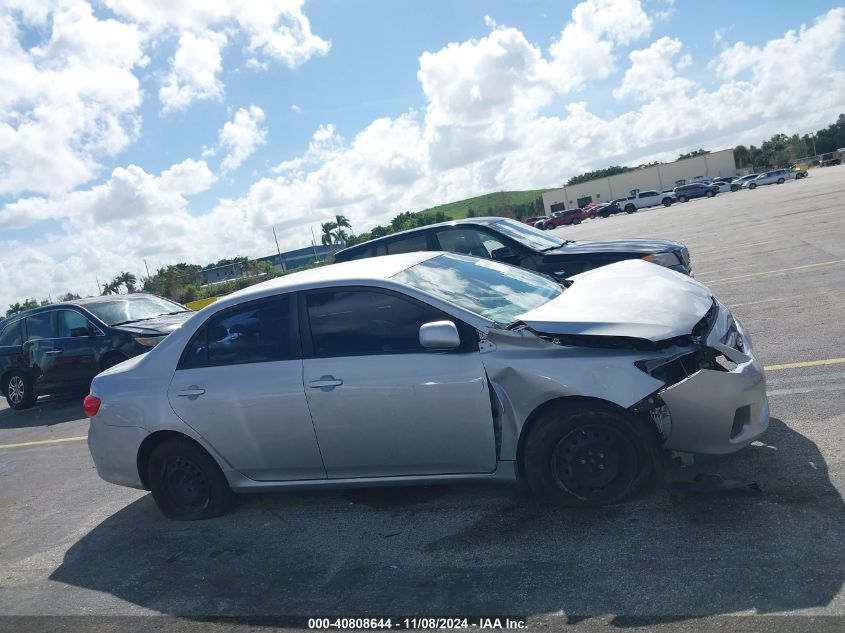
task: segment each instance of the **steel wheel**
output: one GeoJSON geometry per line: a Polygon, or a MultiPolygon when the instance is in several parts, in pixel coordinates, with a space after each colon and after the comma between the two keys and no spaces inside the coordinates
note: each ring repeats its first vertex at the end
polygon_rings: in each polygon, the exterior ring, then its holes
{"type": "Polygon", "coordinates": [[[581,500],[595,502],[614,498],[628,488],[636,477],[638,465],[636,450],[629,438],[612,426],[599,424],[582,426],[571,431],[559,441],[552,455],[552,470],[556,483],[566,491],[581,500]]]}
{"type": "Polygon", "coordinates": [[[175,505],[181,509],[193,511],[204,509],[208,507],[210,497],[209,490],[209,482],[202,469],[188,459],[182,458],[177,458],[166,465],[164,476],[166,491],[175,505]]]}

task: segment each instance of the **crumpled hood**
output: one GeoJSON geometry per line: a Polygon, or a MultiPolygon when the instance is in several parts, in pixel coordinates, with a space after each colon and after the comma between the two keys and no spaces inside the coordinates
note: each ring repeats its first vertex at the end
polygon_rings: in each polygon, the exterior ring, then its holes
{"type": "Polygon", "coordinates": [[[134,335],[165,335],[170,333],[181,326],[186,320],[195,314],[195,312],[185,312],[169,315],[163,315],[140,321],[114,326],[118,329],[130,332],[134,335]]]}
{"type": "Polygon", "coordinates": [[[632,337],[646,339],[655,342],[678,336],[688,335],[712,306],[713,298],[708,288],[690,277],[642,260],[627,260],[599,268],[571,277],[573,284],[557,298],[517,318],[533,329],[548,334],[632,337]]]}
{"type": "Polygon", "coordinates": [[[543,253],[546,257],[558,255],[571,255],[581,253],[593,254],[599,252],[616,253],[620,252],[649,254],[680,251],[685,247],[682,243],[670,240],[658,239],[616,239],[612,240],[580,241],[570,242],[563,246],[543,253]]]}

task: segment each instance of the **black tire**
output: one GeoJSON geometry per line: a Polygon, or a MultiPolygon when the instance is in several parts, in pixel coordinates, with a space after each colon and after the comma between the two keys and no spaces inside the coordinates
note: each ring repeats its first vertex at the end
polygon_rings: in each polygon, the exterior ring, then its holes
{"type": "Polygon", "coordinates": [[[710,191],[708,190],[705,195],[709,198],[711,198],[716,194],[712,191],[710,191]]]}
{"type": "Polygon", "coordinates": [[[166,440],[152,451],[148,461],[148,480],[153,497],[159,509],[165,517],[175,520],[201,520],[215,517],[225,514],[231,506],[233,499],[233,494],[219,466],[204,449],[186,440],[166,440]]]}
{"type": "Polygon", "coordinates": [[[785,181],[785,179],[783,178],[779,178],[776,182],[776,184],[783,184],[785,181]]]}
{"type": "Polygon", "coordinates": [[[630,214],[636,212],[637,209],[633,204],[629,204],[624,207],[625,212],[630,214]]]}
{"type": "Polygon", "coordinates": [[[737,192],[740,188],[739,186],[735,185],[731,185],[730,189],[732,193],[733,192],[737,192]]]}
{"type": "Polygon", "coordinates": [[[574,218],[570,224],[577,225],[581,223],[581,220],[578,218],[574,218]]]}
{"type": "Polygon", "coordinates": [[[751,189],[755,189],[757,186],[757,184],[752,182],[753,183],[749,183],[748,188],[751,189]]]}
{"type": "Polygon", "coordinates": [[[546,503],[558,505],[588,507],[621,502],[639,491],[653,472],[653,456],[656,452],[656,438],[654,433],[645,427],[644,422],[612,407],[590,403],[573,406],[563,405],[546,410],[530,430],[523,449],[521,463],[525,482],[533,494],[546,503]]]}
{"type": "Polygon", "coordinates": [[[667,197],[665,198],[664,198],[662,202],[665,207],[670,207],[673,202],[671,198],[667,197]]]}
{"type": "Polygon", "coordinates": [[[12,371],[6,377],[3,384],[3,392],[10,408],[16,410],[23,410],[33,407],[37,400],[37,396],[34,391],[33,381],[29,375],[20,371],[12,371]]]}
{"type": "Polygon", "coordinates": [[[554,228],[554,226],[552,223],[548,223],[543,225],[543,230],[550,230],[554,228]]]}
{"type": "Polygon", "coordinates": [[[678,197],[678,201],[682,203],[684,203],[688,201],[688,197],[682,195],[678,197]]]}

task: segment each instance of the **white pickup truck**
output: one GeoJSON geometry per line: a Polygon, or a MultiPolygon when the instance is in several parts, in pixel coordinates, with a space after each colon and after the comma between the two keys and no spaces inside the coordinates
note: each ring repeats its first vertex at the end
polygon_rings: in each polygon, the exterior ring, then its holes
{"type": "Polygon", "coordinates": [[[637,191],[634,195],[618,200],[619,207],[628,213],[633,213],[640,209],[661,205],[669,207],[676,199],[672,193],[653,190],[647,190],[645,191],[637,191]]]}

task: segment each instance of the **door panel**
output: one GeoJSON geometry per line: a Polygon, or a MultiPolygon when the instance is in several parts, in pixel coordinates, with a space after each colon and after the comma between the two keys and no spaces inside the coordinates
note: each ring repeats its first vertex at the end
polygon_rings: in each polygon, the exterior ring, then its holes
{"type": "Polygon", "coordinates": [[[284,295],[242,304],[215,314],[200,328],[186,348],[170,385],[169,399],[176,414],[204,437],[229,463],[248,477],[258,480],[286,480],[325,479],[325,474],[302,383],[302,364],[299,341],[295,298],[284,295]]]}
{"type": "Polygon", "coordinates": [[[202,436],[234,467],[248,477],[257,480],[297,480],[326,478],[302,384],[302,360],[281,361],[177,370],[169,388],[169,399],[176,414],[202,436]],[[205,390],[201,395],[178,395],[181,391],[205,390]]]}
{"type": "Polygon", "coordinates": [[[315,290],[304,295],[302,322],[306,324],[307,357],[303,362],[303,381],[328,478],[342,478],[491,472],[495,467],[495,441],[491,405],[474,330],[460,323],[462,345],[453,351],[424,350],[418,341],[421,324],[450,318],[436,309],[397,293],[372,288],[315,290]]]}
{"type": "Polygon", "coordinates": [[[304,360],[304,378],[308,399],[328,477],[337,478],[491,472],[496,465],[493,419],[484,371],[478,352],[463,353],[429,353],[311,359],[304,360]],[[311,382],[326,382],[326,376],[343,382],[340,386],[312,387],[311,382]]]}

